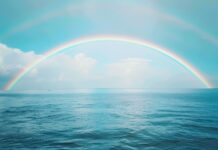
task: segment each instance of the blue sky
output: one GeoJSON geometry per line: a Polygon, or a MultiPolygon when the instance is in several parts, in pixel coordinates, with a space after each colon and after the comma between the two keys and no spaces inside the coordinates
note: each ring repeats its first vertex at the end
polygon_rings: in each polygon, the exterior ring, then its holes
{"type": "MultiPolygon", "coordinates": [[[[143,1],[131,0],[116,1],[112,0],[108,1],[92,0],[81,1],[63,0],[64,1],[56,0],[52,1],[44,0],[31,1],[27,0],[13,1],[14,0],[2,1],[0,3],[0,43],[8,47],[0,49],[2,52],[1,57],[2,63],[0,64],[2,69],[0,76],[1,81],[0,86],[3,86],[17,71],[30,62],[31,58],[27,58],[27,54],[33,52],[32,59],[52,48],[67,41],[84,36],[105,34],[131,36],[151,41],[157,44],[170,49],[177,54],[185,59],[197,68],[216,86],[218,85],[218,58],[218,20],[218,11],[216,8],[218,2],[214,0],[201,1],[191,0],[147,0],[143,1]],[[13,54],[20,59],[13,62],[12,55],[14,48],[21,50],[22,56],[13,54]],[[12,69],[15,64],[20,64],[19,66],[12,69]],[[11,51],[10,56],[4,51],[11,51]]],[[[101,44],[97,43],[94,44],[81,46],[66,54],[72,58],[76,56],[85,56],[85,58],[95,59],[98,65],[95,66],[96,73],[100,74],[101,70],[106,66],[122,62],[131,61],[137,59],[151,60],[150,68],[157,66],[155,73],[158,74],[157,67],[164,68],[171,74],[175,76],[185,71],[167,58],[146,49],[146,52],[142,52],[142,48],[126,44],[106,42],[101,44]],[[104,53],[99,52],[99,49],[103,49],[104,53]],[[180,68],[176,71],[175,72],[175,68],[180,68]]],[[[191,84],[178,85],[183,80],[179,77],[177,82],[173,77],[169,79],[167,87],[201,87],[187,72],[183,74],[188,77],[187,81],[192,80],[191,84]]],[[[86,78],[88,87],[100,87],[96,85],[86,78]]],[[[142,83],[148,86],[148,79],[141,78],[142,83]]],[[[35,87],[28,83],[28,79],[26,79],[26,83],[22,83],[28,87],[35,87]]],[[[45,76],[45,73],[40,72],[38,76],[45,76]]],[[[132,87],[150,87],[141,85],[139,86],[135,85],[132,87]]],[[[101,87],[107,86],[106,83],[101,83],[101,87]]],[[[158,83],[151,87],[158,87],[158,83]]],[[[162,75],[162,79],[167,78],[162,75]]],[[[137,70],[143,70],[142,67],[137,70]]],[[[35,86],[36,89],[40,86],[35,86]]],[[[61,64],[66,66],[68,64],[61,64]]]]}

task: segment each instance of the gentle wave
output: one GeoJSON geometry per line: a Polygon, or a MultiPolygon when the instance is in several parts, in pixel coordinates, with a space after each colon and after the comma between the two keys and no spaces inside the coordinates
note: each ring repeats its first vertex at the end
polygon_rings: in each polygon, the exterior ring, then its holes
{"type": "Polygon", "coordinates": [[[0,94],[0,149],[87,149],[120,149],[130,149],[166,150],[171,149],[188,150],[193,149],[204,150],[206,149],[213,150],[217,149],[218,137],[218,92],[204,91],[173,93],[146,93],[140,92],[124,93],[84,93],[62,94],[0,94]]]}

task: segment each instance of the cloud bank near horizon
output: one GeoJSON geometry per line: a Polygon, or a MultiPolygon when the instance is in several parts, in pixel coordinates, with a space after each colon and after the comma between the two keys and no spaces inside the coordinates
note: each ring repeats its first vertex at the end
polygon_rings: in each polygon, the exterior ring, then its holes
{"type": "MultiPolygon", "coordinates": [[[[14,90],[66,90],[76,88],[197,88],[203,86],[189,73],[181,68],[177,69],[172,69],[172,64],[168,64],[163,67],[157,65],[158,60],[153,60],[149,58],[127,57],[114,61],[104,63],[97,59],[83,52],[78,52],[77,54],[71,55],[65,53],[51,58],[43,62],[36,67],[15,86],[14,90]]],[[[20,70],[26,65],[41,56],[33,52],[24,52],[18,49],[8,47],[4,44],[0,44],[0,85],[2,86],[20,70]]]]}

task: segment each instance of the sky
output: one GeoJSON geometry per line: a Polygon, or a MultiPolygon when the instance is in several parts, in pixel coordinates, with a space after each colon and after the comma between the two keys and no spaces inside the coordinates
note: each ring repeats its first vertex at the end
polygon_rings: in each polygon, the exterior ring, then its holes
{"type": "MultiPolygon", "coordinates": [[[[218,87],[218,9],[216,8],[218,1],[214,0],[201,1],[191,0],[122,0],[118,1],[112,0],[108,1],[96,0],[53,0],[52,2],[48,0],[21,0],[17,1],[9,0],[6,1],[0,0],[0,88],[3,89],[7,83],[11,81],[19,71],[24,69],[35,60],[41,57],[51,49],[69,41],[83,37],[87,37],[101,35],[111,35],[115,36],[131,37],[151,42],[157,45],[168,49],[188,62],[198,70],[214,87],[218,87]]],[[[160,53],[150,48],[125,42],[113,41],[98,41],[78,45],[75,47],[69,47],[61,53],[45,60],[35,66],[16,83],[11,90],[60,90],[76,88],[205,88],[205,85],[183,66],[171,58],[160,53]]]]}

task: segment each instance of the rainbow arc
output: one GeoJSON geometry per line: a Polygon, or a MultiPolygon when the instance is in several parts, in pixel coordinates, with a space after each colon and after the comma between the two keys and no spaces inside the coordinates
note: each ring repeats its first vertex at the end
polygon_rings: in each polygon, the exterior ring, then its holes
{"type": "Polygon", "coordinates": [[[3,90],[7,91],[12,89],[17,83],[35,67],[39,64],[45,60],[49,59],[50,57],[55,55],[67,49],[68,48],[80,45],[87,43],[98,42],[107,41],[111,41],[126,42],[132,44],[143,46],[159,52],[169,57],[185,68],[195,76],[200,81],[208,88],[212,88],[214,86],[209,81],[197,68],[192,65],[187,61],[170,50],[145,40],[131,37],[124,36],[110,35],[100,35],[98,36],[91,36],[74,39],[68,42],[53,48],[54,49],[49,50],[43,55],[39,58],[28,64],[15,75],[3,88],[3,90]]]}

